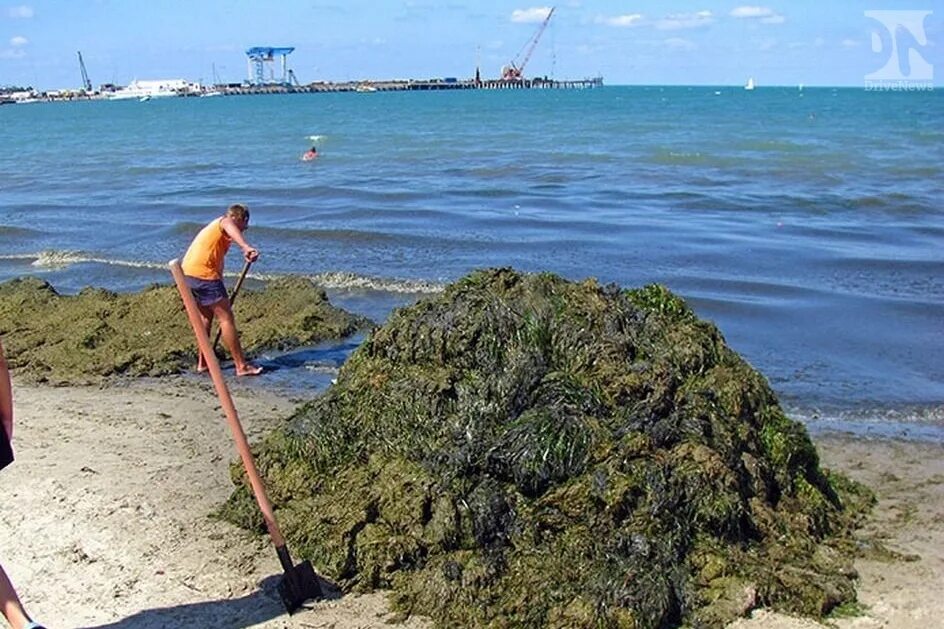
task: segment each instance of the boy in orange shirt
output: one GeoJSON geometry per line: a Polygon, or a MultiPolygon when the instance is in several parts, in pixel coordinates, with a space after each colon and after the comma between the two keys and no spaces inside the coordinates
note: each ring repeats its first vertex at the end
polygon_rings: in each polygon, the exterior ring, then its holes
{"type": "MultiPolygon", "coordinates": [[[[237,376],[259,375],[263,369],[247,362],[242,351],[229,298],[222,280],[224,260],[231,243],[235,242],[242,250],[245,260],[253,263],[259,256],[259,252],[244,239],[243,232],[248,228],[250,216],[248,208],[240,204],[235,204],[229,207],[225,215],[214,220],[200,231],[185,254],[181,266],[188,286],[195,297],[208,333],[214,316],[218,319],[222,338],[233,358],[237,376]]],[[[198,362],[197,371],[204,371],[207,365],[201,352],[198,362]]]]}

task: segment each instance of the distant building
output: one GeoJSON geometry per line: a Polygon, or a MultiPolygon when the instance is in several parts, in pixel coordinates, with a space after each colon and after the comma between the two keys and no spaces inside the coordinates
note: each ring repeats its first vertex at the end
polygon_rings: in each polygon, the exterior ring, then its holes
{"type": "Polygon", "coordinates": [[[32,90],[24,90],[8,93],[6,96],[16,102],[28,102],[35,101],[39,95],[32,90]]]}
{"type": "Polygon", "coordinates": [[[113,100],[169,97],[201,92],[201,87],[198,83],[194,83],[181,79],[167,79],[165,80],[134,80],[126,87],[118,89],[108,94],[108,99],[113,100]]]}

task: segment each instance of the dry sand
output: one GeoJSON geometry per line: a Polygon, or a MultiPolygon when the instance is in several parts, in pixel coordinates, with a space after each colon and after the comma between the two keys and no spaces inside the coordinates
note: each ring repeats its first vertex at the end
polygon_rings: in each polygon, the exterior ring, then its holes
{"type": "MultiPolygon", "coordinates": [[[[170,378],[107,386],[51,388],[15,385],[17,462],[0,473],[0,488],[6,500],[0,523],[0,558],[32,614],[52,628],[83,627],[155,628],[160,627],[326,627],[342,628],[392,627],[384,595],[334,597],[291,617],[285,615],[274,589],[279,566],[268,541],[208,517],[230,492],[227,465],[236,452],[209,382],[190,378],[170,378]]],[[[833,627],[934,627],[944,616],[944,465],[944,446],[831,436],[818,439],[824,463],[843,470],[877,490],[881,502],[867,529],[885,536],[892,549],[921,556],[917,561],[890,563],[860,560],[862,616],[834,621],[833,627]]],[[[250,439],[267,430],[298,403],[283,396],[235,384],[233,394],[250,439]]],[[[818,627],[817,623],[757,611],[751,619],[737,622],[735,627],[818,627]]],[[[413,618],[398,626],[424,627],[423,619],[413,618]]]]}

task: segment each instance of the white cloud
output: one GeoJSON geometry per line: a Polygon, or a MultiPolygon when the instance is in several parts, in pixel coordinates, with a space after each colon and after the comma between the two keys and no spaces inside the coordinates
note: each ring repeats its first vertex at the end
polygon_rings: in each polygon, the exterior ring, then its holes
{"type": "Polygon", "coordinates": [[[664,45],[673,50],[682,51],[689,51],[694,50],[698,47],[692,42],[682,38],[667,38],[663,42],[664,45]]]}
{"type": "Polygon", "coordinates": [[[32,7],[25,5],[9,7],[8,13],[11,18],[28,19],[34,17],[34,11],[32,7]]]}
{"type": "Polygon", "coordinates": [[[20,47],[24,46],[28,43],[28,39],[22,36],[15,36],[10,39],[10,46],[15,47],[20,47]]]}
{"type": "Polygon", "coordinates": [[[768,7],[752,6],[747,5],[734,8],[729,15],[737,19],[749,19],[756,20],[765,24],[781,24],[785,22],[785,17],[768,7]]]}
{"type": "Polygon", "coordinates": [[[756,20],[762,24],[783,24],[787,19],[769,7],[757,7],[745,5],[732,10],[729,14],[732,17],[741,20],[756,20]]]}
{"type": "Polygon", "coordinates": [[[610,17],[598,17],[596,22],[615,27],[632,27],[641,25],[643,22],[643,14],[628,14],[610,17]]]}
{"type": "Polygon", "coordinates": [[[730,12],[731,17],[743,19],[744,18],[762,18],[774,15],[774,11],[770,8],[754,6],[741,6],[734,9],[730,12]]]}
{"type": "Polygon", "coordinates": [[[512,12],[511,19],[512,22],[523,23],[538,23],[544,21],[552,9],[549,7],[532,7],[534,8],[522,9],[517,9],[512,12]]]}
{"type": "Polygon", "coordinates": [[[660,20],[656,23],[656,27],[660,30],[674,30],[695,28],[706,26],[714,22],[714,17],[711,11],[705,10],[694,13],[671,14],[660,20]]]}

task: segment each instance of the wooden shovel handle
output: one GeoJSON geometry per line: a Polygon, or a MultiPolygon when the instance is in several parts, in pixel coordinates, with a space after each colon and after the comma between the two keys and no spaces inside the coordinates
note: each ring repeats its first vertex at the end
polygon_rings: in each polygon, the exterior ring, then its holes
{"type": "Polygon", "coordinates": [[[255,497],[263,516],[268,531],[277,549],[285,546],[285,541],[277,522],[263,483],[254,462],[248,442],[238,417],[236,409],[226,384],[218,361],[210,346],[210,341],[194,298],[186,284],[179,260],[175,259],[169,262],[170,269],[184,304],[200,350],[203,355],[235,442],[237,450],[242,460],[255,497]]]}
{"type": "MultiPolygon", "coordinates": [[[[235,300],[252,263],[251,261],[247,260],[244,265],[242,270],[234,287],[229,296],[231,307],[235,300]]],[[[212,346],[214,353],[218,345],[221,335],[221,330],[218,328],[212,346]]]]}

